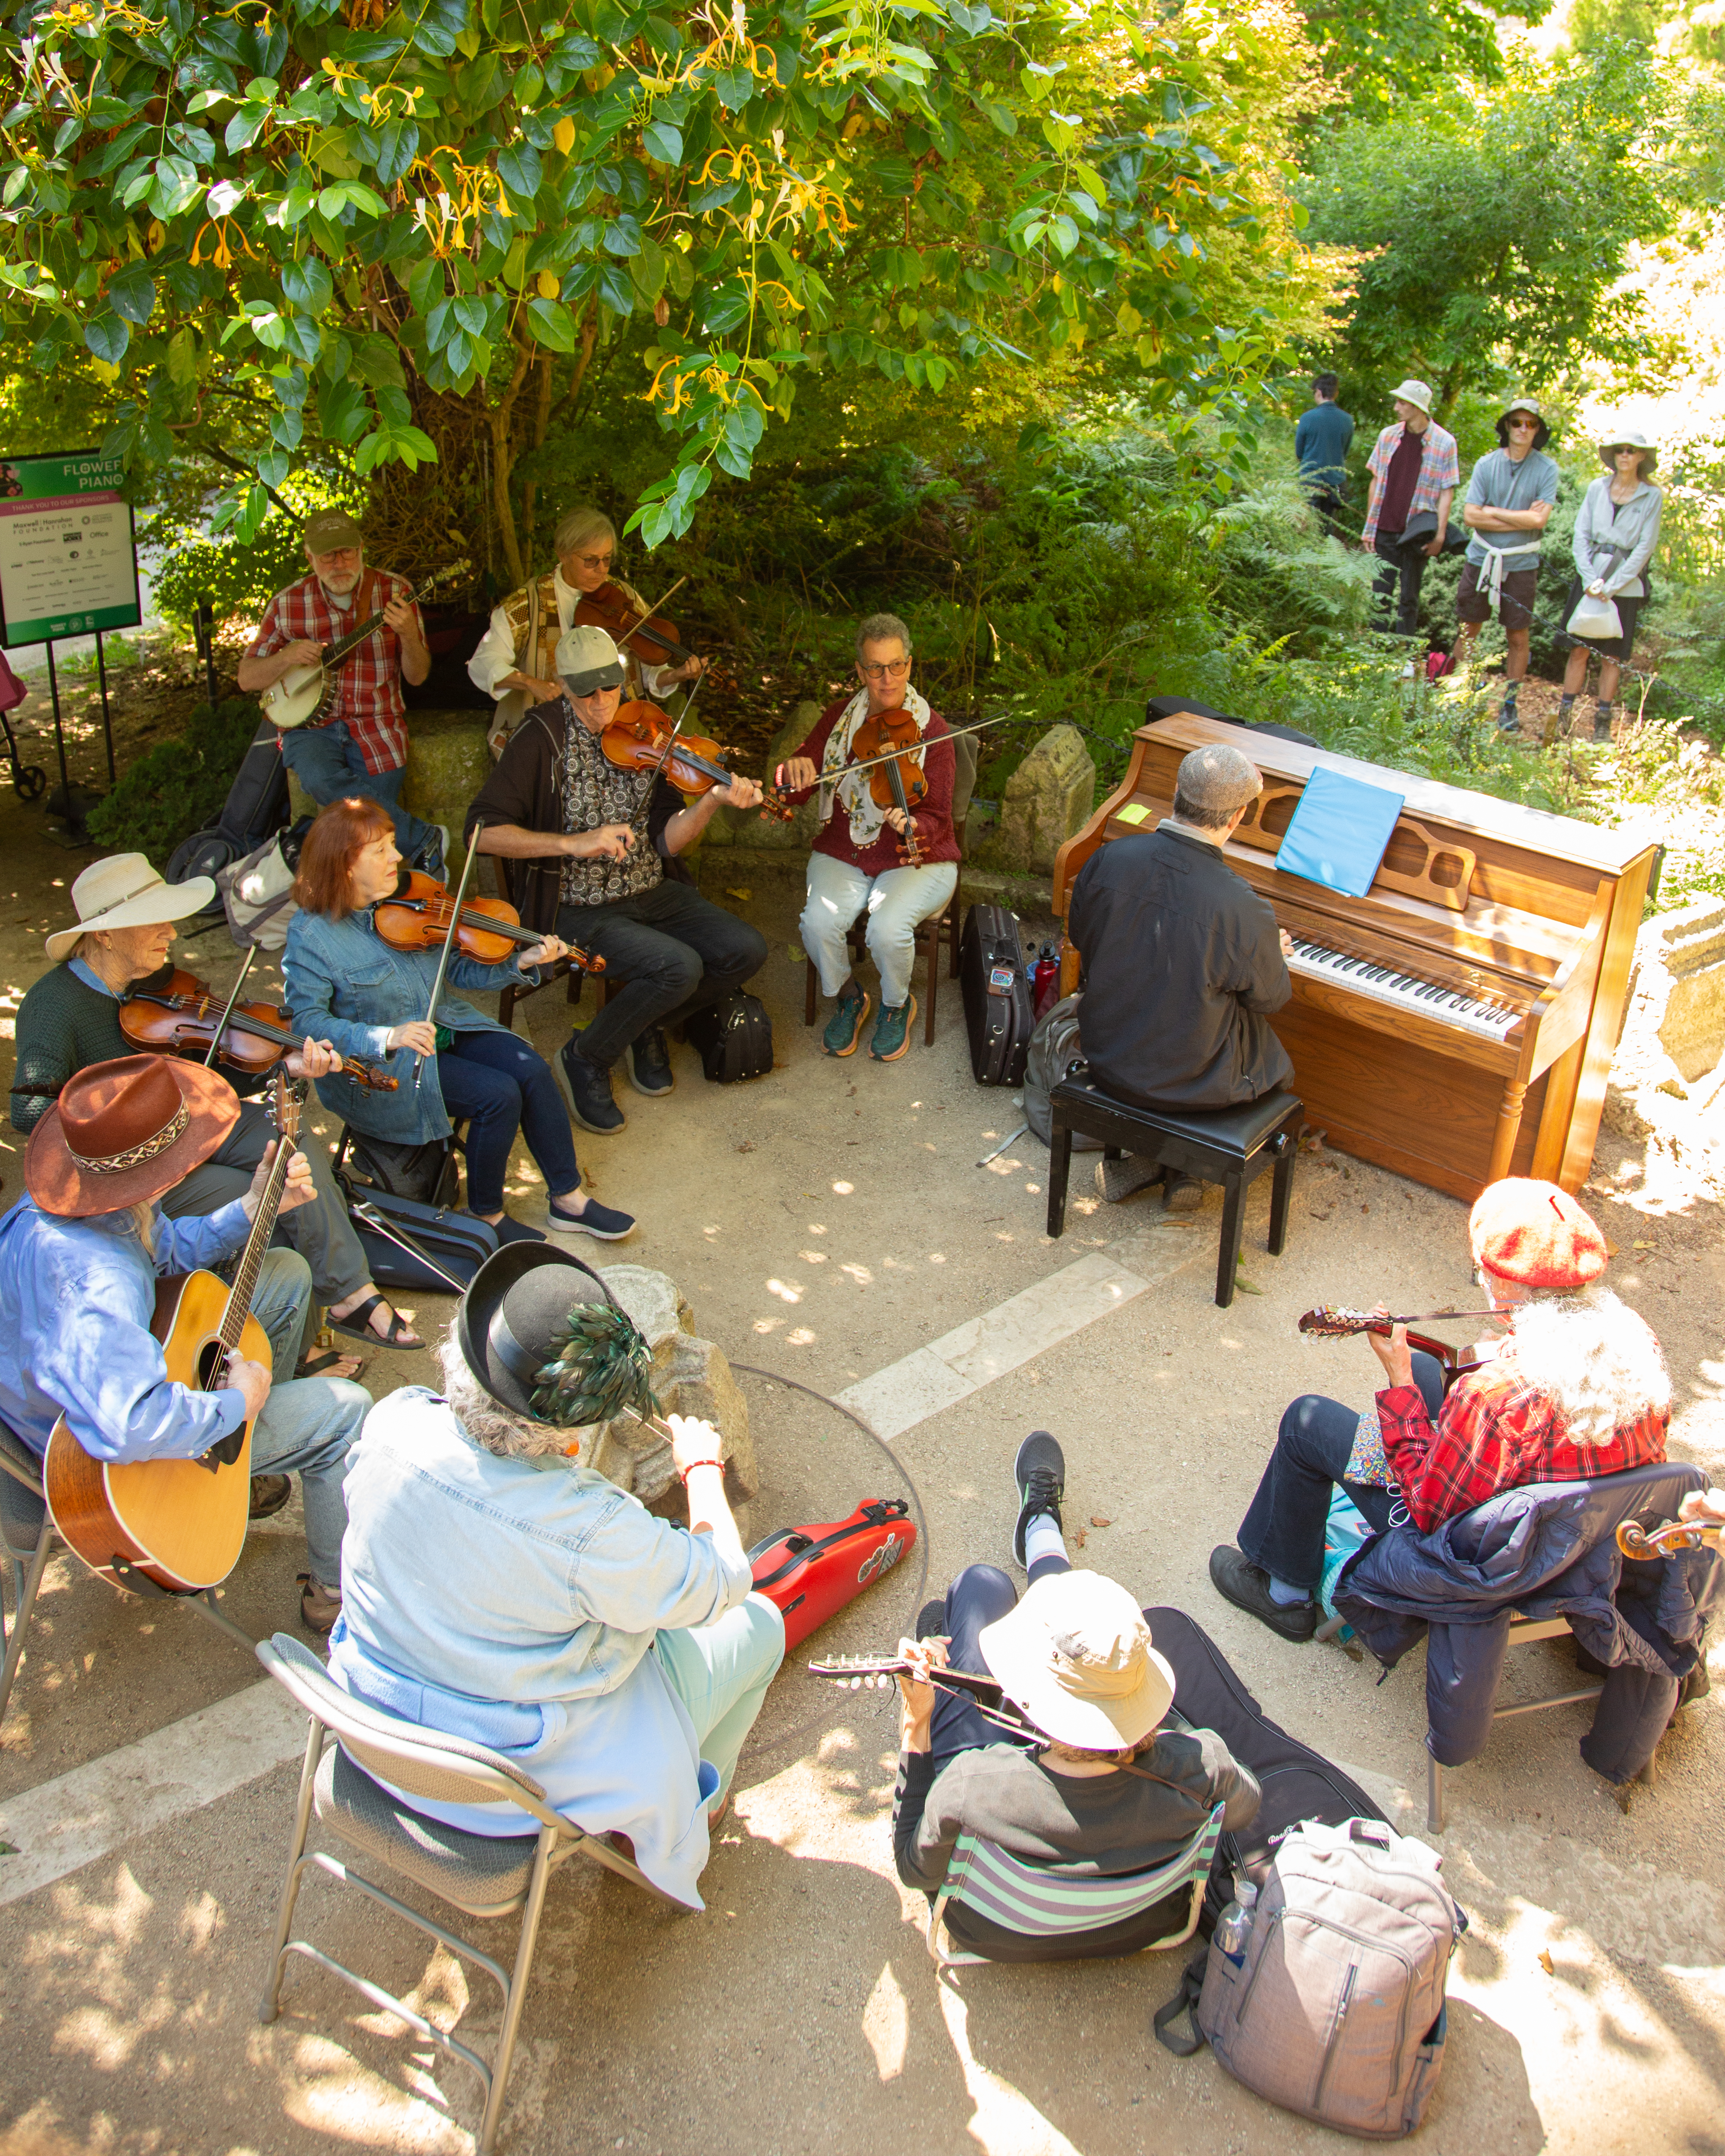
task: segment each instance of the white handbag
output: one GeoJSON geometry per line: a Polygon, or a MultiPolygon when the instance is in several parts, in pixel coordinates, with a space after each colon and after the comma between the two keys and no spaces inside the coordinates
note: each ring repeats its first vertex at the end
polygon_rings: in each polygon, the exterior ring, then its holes
{"type": "Polygon", "coordinates": [[[1615,601],[1584,592],[1566,624],[1568,631],[1573,636],[1592,639],[1619,639],[1623,635],[1622,623],[1615,601]]]}

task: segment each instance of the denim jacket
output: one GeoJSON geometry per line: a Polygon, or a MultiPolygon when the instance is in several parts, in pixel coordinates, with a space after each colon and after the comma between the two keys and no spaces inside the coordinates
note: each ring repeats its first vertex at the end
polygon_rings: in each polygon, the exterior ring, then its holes
{"type": "MultiPolygon", "coordinates": [[[[370,907],[335,921],[301,910],[291,921],[283,957],[283,973],[295,1034],[329,1041],[345,1055],[383,1063],[399,1082],[394,1092],[370,1089],[340,1072],[317,1082],[321,1105],[354,1128],[388,1141],[410,1144],[449,1135],[451,1126],[439,1090],[435,1055],[425,1059],[415,1084],[418,1055],[411,1049],[385,1050],[386,1035],[397,1025],[423,1019],[440,956],[439,951],[398,952],[376,934],[370,907]]],[[[538,969],[483,963],[452,953],[434,1023],[452,1031],[508,1030],[466,1002],[447,993],[447,985],[480,991],[536,986],[538,969]]]]}
{"type": "MultiPolygon", "coordinates": [[[[549,1801],[593,1832],[625,1831],[653,1881],[689,1907],[701,1906],[696,1882],[708,1854],[705,1804],[717,1780],[701,1760],[693,1725],[651,1650],[658,1630],[708,1625],[744,1601],[752,1583],[746,1558],[729,1557],[711,1537],[679,1531],[597,1473],[558,1457],[502,1460],[475,1446],[446,1402],[418,1387],[402,1388],[373,1408],[350,1458],[342,1560],[343,1613],[331,1636],[330,1676],[351,1693],[389,1712],[506,1751],[546,1789],[549,1801]]],[[[414,1807],[471,1830],[504,1836],[532,1830],[514,1805],[449,1804],[414,1797],[414,1807]]]]}

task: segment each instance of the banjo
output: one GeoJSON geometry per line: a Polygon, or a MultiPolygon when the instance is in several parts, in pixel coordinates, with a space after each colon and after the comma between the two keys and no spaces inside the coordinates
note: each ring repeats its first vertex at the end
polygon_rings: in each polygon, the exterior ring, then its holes
{"type": "MultiPolygon", "coordinates": [[[[381,608],[360,622],[344,637],[324,648],[318,663],[291,668],[261,694],[264,716],[282,732],[321,722],[331,716],[340,667],[345,660],[372,636],[386,619],[381,608]]],[[[442,569],[404,595],[404,603],[424,598],[442,584],[471,573],[471,565],[465,560],[442,569]]]]}

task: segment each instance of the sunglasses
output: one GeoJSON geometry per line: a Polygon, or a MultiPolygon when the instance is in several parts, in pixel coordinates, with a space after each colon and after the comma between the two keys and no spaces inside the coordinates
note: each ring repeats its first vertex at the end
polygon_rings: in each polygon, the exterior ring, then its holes
{"type": "Polygon", "coordinates": [[[1536,418],[1522,416],[1511,418],[1507,424],[1511,431],[1537,431],[1539,423],[1536,418]]]}

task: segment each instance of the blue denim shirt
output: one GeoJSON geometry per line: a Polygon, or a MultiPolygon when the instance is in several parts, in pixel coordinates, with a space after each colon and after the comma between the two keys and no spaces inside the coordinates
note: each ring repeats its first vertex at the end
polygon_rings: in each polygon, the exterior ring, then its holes
{"type": "MultiPolygon", "coordinates": [[[[701,1907],[696,1881],[708,1852],[701,1767],[694,1727],[651,1650],[657,1631],[708,1625],[744,1601],[752,1584],[747,1558],[728,1557],[711,1536],[683,1532],[601,1476],[563,1458],[504,1460],[476,1447],[444,1400],[412,1386],[393,1392],[371,1411],[349,1463],[342,1565],[343,1614],[331,1635],[330,1675],[356,1697],[411,1720],[505,1750],[547,1788],[549,1800],[591,1832],[627,1832],[648,1876],[680,1902],[701,1907]]],[[[501,1836],[531,1830],[530,1818],[511,1804],[446,1804],[413,1798],[416,1809],[472,1830],[501,1836]]]]}
{"type": "Polygon", "coordinates": [[[243,1245],[249,1229],[244,1207],[238,1199],[210,1215],[171,1219],[156,1209],[154,1259],[144,1250],[130,1211],[71,1220],[45,1214],[26,1197],[0,1220],[0,1419],[40,1454],[62,1410],[74,1436],[92,1456],[116,1462],[198,1456],[244,1421],[244,1396],[231,1387],[208,1393],[195,1392],[167,1378],[162,1347],[150,1332],[157,1278],[218,1265],[243,1245]]]}
{"type": "MultiPolygon", "coordinates": [[[[386,1036],[398,1025],[424,1019],[440,953],[436,950],[408,952],[394,950],[376,933],[370,907],[335,921],[301,910],[290,923],[283,957],[283,973],[295,1034],[329,1041],[345,1055],[383,1063],[399,1081],[396,1092],[372,1090],[340,1073],[316,1082],[321,1105],[355,1128],[382,1139],[409,1144],[449,1135],[451,1127],[438,1083],[436,1056],[427,1058],[414,1083],[419,1058],[412,1049],[385,1050],[386,1036]]],[[[539,971],[519,964],[489,965],[452,953],[434,1023],[452,1031],[508,1030],[447,989],[450,985],[480,991],[536,986],[539,971]]]]}

